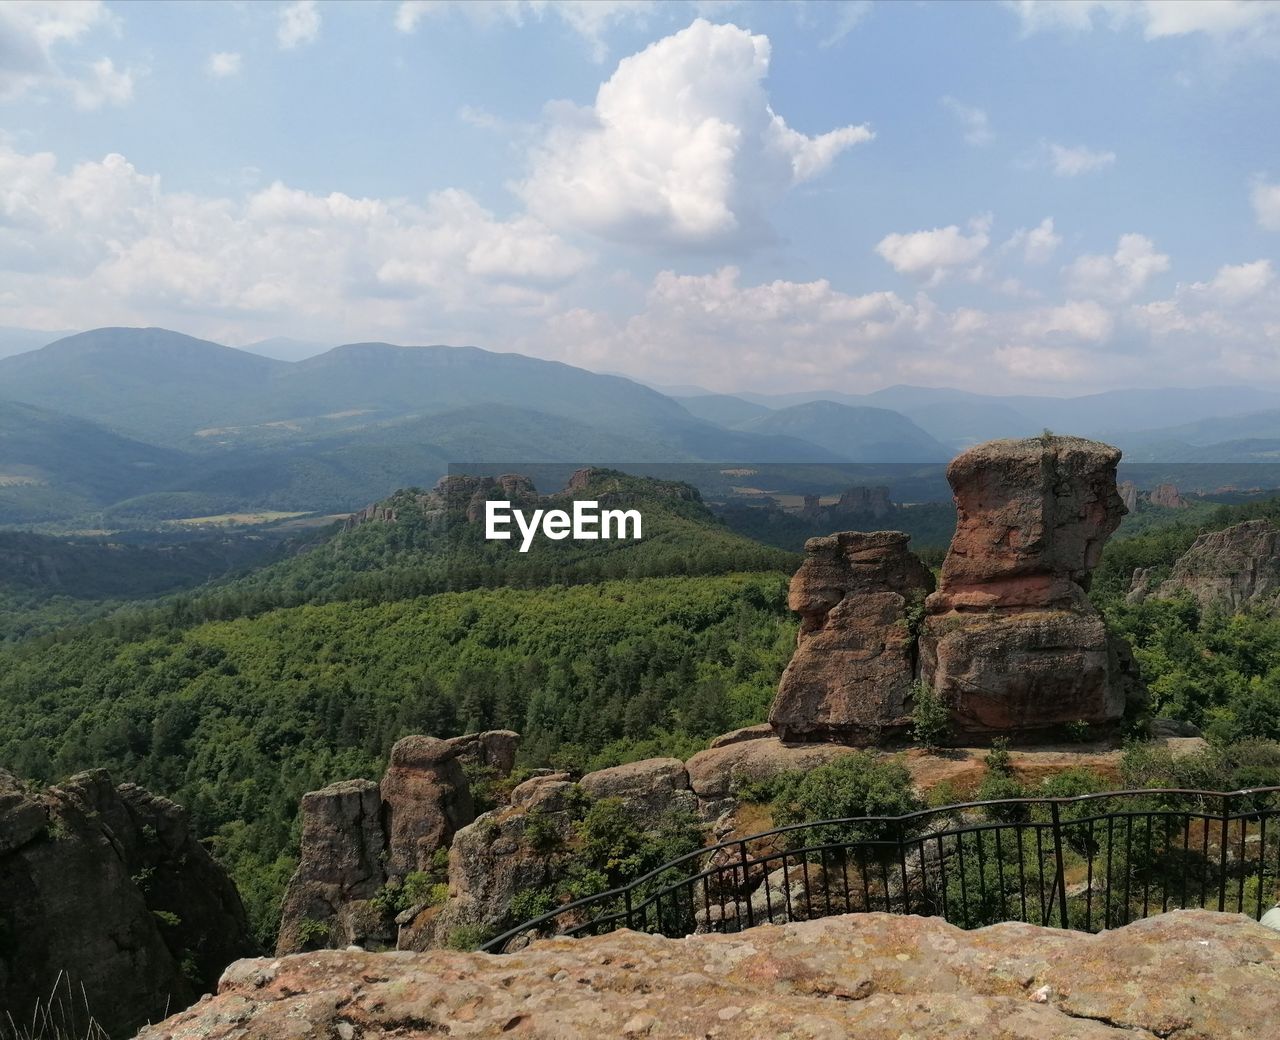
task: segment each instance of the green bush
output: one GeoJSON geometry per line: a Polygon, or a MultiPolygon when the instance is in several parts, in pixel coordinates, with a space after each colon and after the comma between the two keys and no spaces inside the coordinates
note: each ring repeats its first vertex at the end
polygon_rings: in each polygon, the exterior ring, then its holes
{"type": "Polygon", "coordinates": [[[928,683],[918,681],[912,684],[910,696],[913,703],[912,714],[912,730],[914,739],[925,749],[931,751],[938,749],[951,734],[950,710],[928,683]]]}
{"type": "Polygon", "coordinates": [[[445,947],[451,950],[463,952],[470,952],[475,950],[494,936],[490,930],[478,925],[463,925],[452,930],[445,939],[445,947]]]}
{"type": "MultiPolygon", "coordinates": [[[[911,776],[901,761],[879,759],[868,753],[853,752],[809,771],[787,773],[780,778],[773,806],[774,821],[780,826],[825,820],[836,820],[863,817],[901,816],[922,809],[924,804],[913,792],[911,776]]],[[[892,824],[853,823],[797,830],[790,836],[793,847],[896,839],[898,829],[892,824]]]]}

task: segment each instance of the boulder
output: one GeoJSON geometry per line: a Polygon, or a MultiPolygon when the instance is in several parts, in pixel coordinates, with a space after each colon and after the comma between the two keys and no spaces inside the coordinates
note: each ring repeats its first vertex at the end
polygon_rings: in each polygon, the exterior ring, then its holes
{"type": "Polygon", "coordinates": [[[395,941],[381,910],[369,903],[387,882],[384,864],[386,841],[382,826],[379,784],[369,780],[350,780],[304,795],[301,806],[302,824],[298,866],[286,891],[276,952],[283,955],[321,946],[347,946],[386,947],[395,941]]]}
{"type": "Polygon", "coordinates": [[[402,924],[397,945],[400,950],[425,950],[445,944],[451,933],[462,927],[492,935],[516,922],[511,920],[511,902],[519,893],[546,888],[563,878],[573,827],[568,811],[554,810],[545,801],[539,809],[528,811],[508,807],[488,812],[454,835],[449,854],[449,899],[444,905],[424,909],[402,924]]]}
{"type": "Polygon", "coordinates": [[[807,541],[805,561],[791,581],[788,603],[802,617],[796,650],[782,677],[768,721],[783,740],[834,740],[861,744],[874,743],[884,735],[903,732],[909,724],[907,706],[916,666],[915,637],[909,612],[933,587],[932,575],[908,548],[909,536],[898,532],[844,532],[807,541]]]}
{"type": "Polygon", "coordinates": [[[387,873],[398,877],[430,869],[436,852],[447,846],[454,833],[475,818],[472,798],[459,753],[461,745],[429,736],[405,737],[394,745],[387,770],[380,785],[387,839],[387,873]]]}
{"type": "Polygon", "coordinates": [[[1126,511],[1114,483],[1119,450],[1080,438],[1045,437],[980,445],[955,458],[947,470],[958,510],[957,529],[943,566],[939,589],[926,600],[926,617],[919,644],[921,677],[950,710],[956,739],[1006,734],[1024,737],[1059,735],[1064,725],[1084,722],[1100,733],[1113,730],[1126,711],[1138,714],[1146,696],[1128,647],[1113,638],[1085,594],[1104,545],[1126,511]]]}
{"type": "Polygon", "coordinates": [[[685,764],[691,788],[701,801],[715,801],[731,798],[736,784],[760,782],[789,771],[808,770],[854,752],[856,748],[832,743],[788,744],[776,738],[740,742],[699,752],[685,764]]]}
{"type": "Polygon", "coordinates": [[[237,963],[224,977],[219,995],[140,1033],[139,1040],[239,1040],[244,1037],[288,1037],[303,1040],[355,1037],[518,1036],[578,1040],[710,1037],[731,1040],[766,1037],[985,1040],[1153,1040],[1156,1036],[1248,1040],[1274,1035],[1275,1005],[1280,999],[1280,934],[1241,916],[1196,910],[1169,912],[1095,935],[1013,922],[966,932],[937,918],[860,914],[674,940],[626,930],[592,938],[542,940],[519,952],[501,956],[446,952],[380,955],[357,951],[334,951],[237,963]]]}
{"type": "Polygon", "coordinates": [[[764,739],[774,736],[773,727],[767,723],[763,723],[737,729],[713,738],[708,746],[713,749],[749,740],[764,739]]]}
{"type": "Polygon", "coordinates": [[[470,767],[489,771],[496,776],[507,777],[514,767],[521,735],[511,730],[495,730],[449,738],[444,742],[456,749],[458,758],[466,769],[470,767]]]}
{"type": "Polygon", "coordinates": [[[953,610],[968,611],[1088,607],[1083,593],[1101,557],[1103,546],[1126,512],[1114,482],[1120,450],[1098,442],[1069,437],[1044,437],[990,442],[967,450],[949,464],[947,474],[957,506],[957,527],[942,569],[939,590],[930,597],[929,612],[935,615],[953,610]]]}
{"type": "Polygon", "coordinates": [[[26,790],[14,777],[0,770],[0,1007],[17,1021],[30,1021],[33,1010],[57,990],[69,1016],[65,1032],[87,1035],[88,1025],[80,1011],[86,1007],[107,1033],[122,1036],[213,989],[222,971],[231,960],[257,952],[236,887],[191,833],[186,814],[178,805],[131,785],[114,786],[107,772],[95,769],[39,794],[26,790]]]}
{"type": "Polygon", "coordinates": [[[689,778],[683,763],[677,759],[649,759],[588,773],[579,780],[579,787],[592,799],[616,798],[622,801],[628,810],[642,826],[656,826],[663,816],[674,811],[696,812],[698,800],[689,787],[689,778]]]}

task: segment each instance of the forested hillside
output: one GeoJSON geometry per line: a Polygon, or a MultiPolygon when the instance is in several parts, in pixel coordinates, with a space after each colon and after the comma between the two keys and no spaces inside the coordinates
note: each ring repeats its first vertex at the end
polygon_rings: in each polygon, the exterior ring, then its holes
{"type": "Polygon", "coordinates": [[[313,537],[298,553],[237,579],[0,650],[0,762],[33,779],[52,780],[90,766],[106,766],[190,807],[200,834],[212,836],[250,904],[260,934],[269,938],[296,842],[295,817],[302,792],[349,776],[376,775],[396,738],[419,731],[444,736],[490,727],[522,732],[526,765],[568,764],[580,769],[661,753],[688,753],[725,728],[762,720],[793,641],[794,623],[785,608],[786,581],[797,559],[724,529],[689,485],[605,471],[579,473],[572,491],[541,497],[526,483],[460,477],[435,492],[405,489],[366,512],[371,519],[313,537]],[[526,554],[510,543],[486,542],[474,508],[485,496],[562,509],[575,497],[642,511],[645,536],[639,541],[555,542],[540,537],[526,554]]]}

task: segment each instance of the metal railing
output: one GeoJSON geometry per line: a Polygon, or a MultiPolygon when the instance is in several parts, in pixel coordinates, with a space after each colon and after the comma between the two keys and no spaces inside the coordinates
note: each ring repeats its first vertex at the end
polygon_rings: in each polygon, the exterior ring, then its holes
{"type": "Polygon", "coordinates": [[[622,886],[580,899],[511,928],[480,947],[487,952],[505,952],[536,936],[600,934],[622,927],[674,937],[867,911],[940,916],[966,929],[1011,920],[1091,931],[1113,927],[1169,909],[1195,907],[1260,916],[1276,902],[1280,859],[1280,786],[1227,792],[1169,789],[1119,791],[1062,798],[1026,798],[964,803],[895,817],[869,817],[801,823],[727,841],[684,855],[622,886]]]}

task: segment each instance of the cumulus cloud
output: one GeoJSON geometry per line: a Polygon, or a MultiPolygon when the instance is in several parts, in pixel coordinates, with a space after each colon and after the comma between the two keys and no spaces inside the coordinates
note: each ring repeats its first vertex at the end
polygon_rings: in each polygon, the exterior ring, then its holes
{"type": "Polygon", "coordinates": [[[1052,217],[1047,217],[1034,228],[1019,228],[1005,244],[1004,249],[1021,250],[1025,263],[1033,265],[1045,264],[1052,256],[1062,241],[1062,237],[1055,232],[1055,225],[1052,217]]]}
{"type": "Polygon", "coordinates": [[[701,19],[620,62],[610,79],[600,86],[594,104],[584,108],[562,103],[551,107],[548,132],[533,153],[530,174],[517,188],[533,212],[549,223],[574,227],[605,237],[679,247],[742,245],[768,237],[767,207],[791,187],[824,173],[844,150],[874,137],[867,125],[845,126],[813,137],[794,130],[771,108],[764,86],[770,60],[769,40],[732,25],[715,25],[701,19]]]}
{"type": "Polygon", "coordinates": [[[225,78],[234,76],[240,73],[242,66],[242,58],[239,52],[212,52],[209,57],[206,67],[208,74],[216,78],[225,78]]]}
{"type": "Polygon", "coordinates": [[[607,58],[608,48],[603,36],[615,25],[628,21],[645,21],[653,11],[653,5],[645,0],[402,0],[395,10],[394,25],[398,33],[413,34],[425,17],[459,14],[482,26],[501,24],[523,25],[529,20],[538,20],[548,16],[558,19],[586,42],[593,60],[600,62],[607,58]]]}
{"type": "Polygon", "coordinates": [[[56,315],[63,323],[93,325],[122,320],[155,323],[163,314],[215,315],[254,322],[274,315],[337,324],[360,319],[369,327],[413,327],[423,314],[509,308],[526,314],[545,310],[553,293],[582,269],[588,258],[530,216],[500,220],[464,192],[444,190],[420,203],[305,192],[277,182],[243,200],[165,192],[158,177],[143,174],[119,154],[61,171],[52,154],[22,154],[0,146],[0,272],[0,312],[13,324],[39,325],[56,315]]]}
{"type": "Polygon", "coordinates": [[[953,114],[961,126],[965,142],[974,146],[982,146],[990,143],[994,138],[994,134],[990,127],[988,115],[984,109],[968,105],[950,96],[944,96],[941,100],[942,104],[953,114]]]}
{"type": "Polygon", "coordinates": [[[67,64],[59,60],[57,52],[61,45],[83,42],[95,32],[114,27],[117,23],[104,4],[95,0],[69,0],[62,2],[33,1],[29,2],[0,4],[0,101],[16,99],[30,92],[63,94],[70,97],[77,107],[89,110],[108,104],[124,104],[132,98],[135,72],[128,68],[119,69],[109,57],[67,64]]]}
{"type": "Polygon", "coordinates": [[[923,277],[935,283],[951,269],[975,262],[986,249],[990,242],[991,219],[989,215],[970,220],[967,236],[958,225],[906,233],[893,233],[884,237],[876,246],[876,252],[899,273],[923,277]]]}
{"type": "Polygon", "coordinates": [[[1170,258],[1165,254],[1159,253],[1150,239],[1140,234],[1131,233],[1120,236],[1115,252],[1111,255],[1093,254],[1082,255],[1064,270],[1065,280],[1072,291],[1083,296],[1121,301],[1130,299],[1143,290],[1153,276],[1170,270],[1170,258]]]}
{"type": "Polygon", "coordinates": [[[281,49],[292,49],[310,44],[318,38],[321,26],[321,15],[315,0],[296,0],[281,8],[278,15],[277,30],[277,39],[281,49]]]}
{"type": "Polygon", "coordinates": [[[1255,215],[1259,226],[1267,230],[1280,231],[1280,183],[1273,184],[1259,179],[1254,183],[1251,193],[1251,200],[1255,215]]]}

